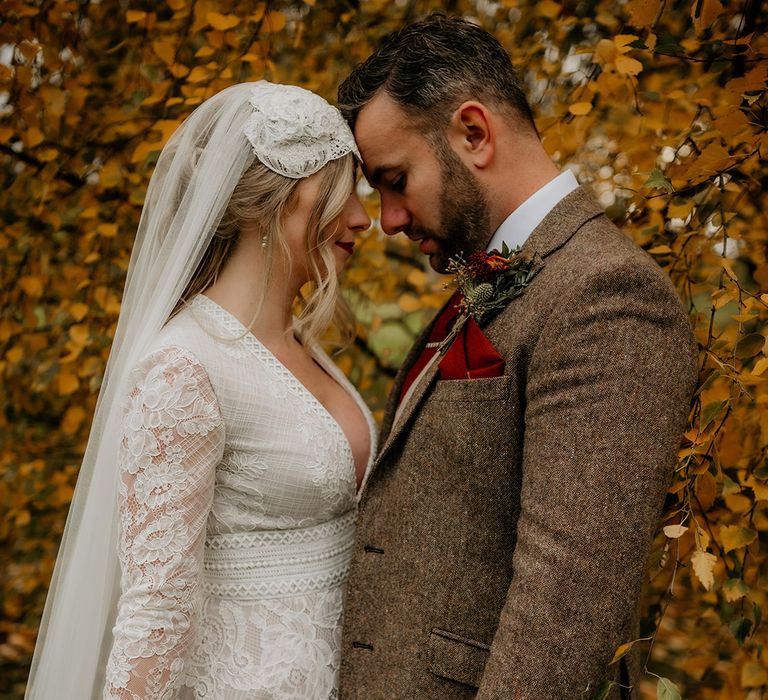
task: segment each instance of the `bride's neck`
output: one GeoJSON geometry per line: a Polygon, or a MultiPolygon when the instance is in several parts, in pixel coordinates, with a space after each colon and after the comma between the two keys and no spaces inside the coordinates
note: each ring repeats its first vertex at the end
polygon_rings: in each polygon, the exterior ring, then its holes
{"type": "Polygon", "coordinates": [[[244,326],[250,329],[259,340],[268,346],[277,346],[293,341],[293,304],[300,288],[279,271],[279,264],[275,266],[270,283],[265,290],[262,282],[265,274],[263,261],[264,257],[259,238],[252,236],[242,238],[219,274],[215,283],[205,290],[204,294],[235,316],[244,326]]]}

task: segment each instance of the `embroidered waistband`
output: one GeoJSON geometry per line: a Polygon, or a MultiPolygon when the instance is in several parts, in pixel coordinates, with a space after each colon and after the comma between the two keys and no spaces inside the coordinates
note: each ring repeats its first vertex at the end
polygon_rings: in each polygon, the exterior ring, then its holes
{"type": "Polygon", "coordinates": [[[306,528],[217,535],[211,536],[205,541],[203,590],[206,595],[230,599],[251,600],[282,597],[324,590],[340,584],[346,580],[354,545],[355,525],[355,512],[351,511],[335,520],[306,528]]]}

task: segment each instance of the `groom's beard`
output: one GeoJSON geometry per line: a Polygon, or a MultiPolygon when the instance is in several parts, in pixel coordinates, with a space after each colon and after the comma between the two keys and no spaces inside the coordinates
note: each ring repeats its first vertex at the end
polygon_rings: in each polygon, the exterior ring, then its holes
{"type": "Polygon", "coordinates": [[[440,225],[438,232],[415,226],[410,233],[420,238],[430,237],[439,245],[439,252],[429,257],[431,266],[439,272],[446,272],[449,260],[461,254],[465,257],[479,250],[485,250],[491,234],[489,206],[486,194],[477,180],[446,142],[437,145],[436,151],[441,165],[440,225]]]}

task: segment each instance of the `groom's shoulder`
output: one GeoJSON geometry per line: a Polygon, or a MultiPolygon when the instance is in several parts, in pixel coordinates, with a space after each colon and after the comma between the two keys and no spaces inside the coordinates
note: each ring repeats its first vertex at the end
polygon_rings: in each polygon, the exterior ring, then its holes
{"type": "Polygon", "coordinates": [[[671,293],[676,294],[672,283],[667,274],[658,264],[631,236],[627,231],[622,229],[602,212],[582,224],[565,246],[555,252],[547,262],[551,272],[556,272],[574,282],[599,277],[625,279],[628,283],[635,279],[643,279],[649,284],[660,287],[671,293]]]}

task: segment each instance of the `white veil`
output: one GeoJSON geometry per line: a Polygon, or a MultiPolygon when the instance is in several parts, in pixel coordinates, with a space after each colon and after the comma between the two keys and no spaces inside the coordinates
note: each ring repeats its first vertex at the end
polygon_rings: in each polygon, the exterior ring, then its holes
{"type": "MultiPolygon", "coordinates": [[[[149,185],[128,270],[121,311],[92,426],[44,610],[25,697],[34,700],[85,700],[102,696],[119,591],[120,573],[117,552],[118,522],[118,451],[121,427],[121,400],[129,372],[142,358],[181,297],[209,245],[237,183],[257,155],[263,163],[289,141],[288,156],[302,149],[316,160],[294,159],[282,173],[290,177],[306,177],[330,160],[357,150],[345,124],[342,129],[331,119],[332,130],[318,140],[315,115],[322,114],[327,127],[329,105],[320,97],[291,86],[275,86],[262,81],[231,86],[205,101],[179,127],[161,153],[149,185]],[[253,121],[264,100],[286,123],[286,94],[300,109],[287,109],[295,133],[286,135],[280,124],[253,121]],[[297,139],[295,119],[310,124],[297,139]]],[[[279,165],[264,163],[276,171],[279,165]]]]}

